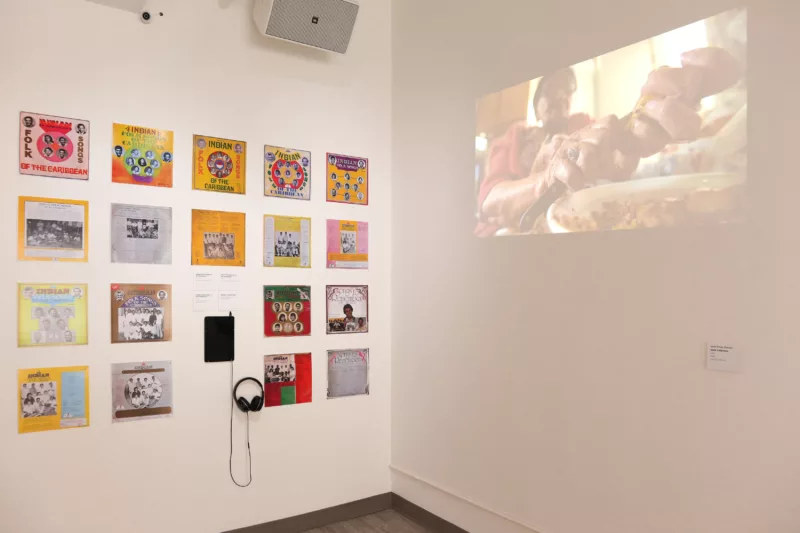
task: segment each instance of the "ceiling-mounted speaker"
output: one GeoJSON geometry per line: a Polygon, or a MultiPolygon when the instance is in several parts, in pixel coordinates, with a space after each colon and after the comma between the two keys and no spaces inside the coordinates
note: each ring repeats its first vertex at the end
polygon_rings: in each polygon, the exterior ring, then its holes
{"type": "Polygon", "coordinates": [[[253,17],[258,30],[264,35],[316,48],[344,54],[347,50],[360,6],[353,0],[255,0],[253,17]]]}

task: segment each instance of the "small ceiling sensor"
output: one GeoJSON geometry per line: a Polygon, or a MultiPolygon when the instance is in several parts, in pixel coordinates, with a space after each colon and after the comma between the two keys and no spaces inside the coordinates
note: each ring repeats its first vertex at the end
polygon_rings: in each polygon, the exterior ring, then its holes
{"type": "Polygon", "coordinates": [[[138,14],[140,21],[145,24],[151,24],[159,18],[163,17],[164,13],[152,4],[160,3],[160,0],[87,0],[87,1],[108,7],[118,9],[132,13],[138,14]]]}
{"type": "Polygon", "coordinates": [[[153,22],[158,18],[163,17],[163,12],[159,12],[151,10],[146,7],[141,10],[140,14],[140,18],[141,22],[145,24],[149,24],[153,22]]]}

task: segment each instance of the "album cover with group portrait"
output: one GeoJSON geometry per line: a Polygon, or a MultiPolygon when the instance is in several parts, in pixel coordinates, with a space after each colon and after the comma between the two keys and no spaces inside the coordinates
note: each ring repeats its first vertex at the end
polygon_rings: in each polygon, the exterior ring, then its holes
{"type": "Polygon", "coordinates": [[[82,345],[88,344],[87,295],[87,285],[76,283],[18,283],[18,347],[39,346],[82,345]]]}
{"type": "Polygon", "coordinates": [[[171,341],[172,333],[171,308],[171,285],[147,284],[111,284],[111,343],[171,341]]]}
{"type": "Polygon", "coordinates": [[[307,336],[311,334],[311,293],[310,286],[264,286],[264,336],[269,337],[292,336],[307,336]]]}
{"type": "Polygon", "coordinates": [[[245,213],[202,210],[192,210],[192,230],[191,257],[192,265],[221,266],[245,266],[245,213]]]}
{"type": "Polygon", "coordinates": [[[172,387],[173,383],[171,361],[149,361],[112,364],[112,422],[118,422],[168,417],[173,414],[172,387]]]}

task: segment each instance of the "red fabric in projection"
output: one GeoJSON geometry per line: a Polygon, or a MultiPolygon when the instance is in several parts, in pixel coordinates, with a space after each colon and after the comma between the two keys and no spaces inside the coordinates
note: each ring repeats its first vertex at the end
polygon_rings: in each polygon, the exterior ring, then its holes
{"type": "Polygon", "coordinates": [[[296,403],[307,403],[312,401],[312,377],[311,354],[295,354],[295,361],[297,373],[296,390],[296,403]]]}

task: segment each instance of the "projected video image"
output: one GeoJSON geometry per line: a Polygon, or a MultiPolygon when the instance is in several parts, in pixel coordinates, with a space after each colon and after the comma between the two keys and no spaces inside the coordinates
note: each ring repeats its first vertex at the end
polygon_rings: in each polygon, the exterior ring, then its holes
{"type": "Polygon", "coordinates": [[[746,11],[742,9],[725,12],[483,97],[477,103],[475,186],[476,214],[476,237],[667,227],[688,227],[739,222],[744,215],[747,154],[746,11]]]}

